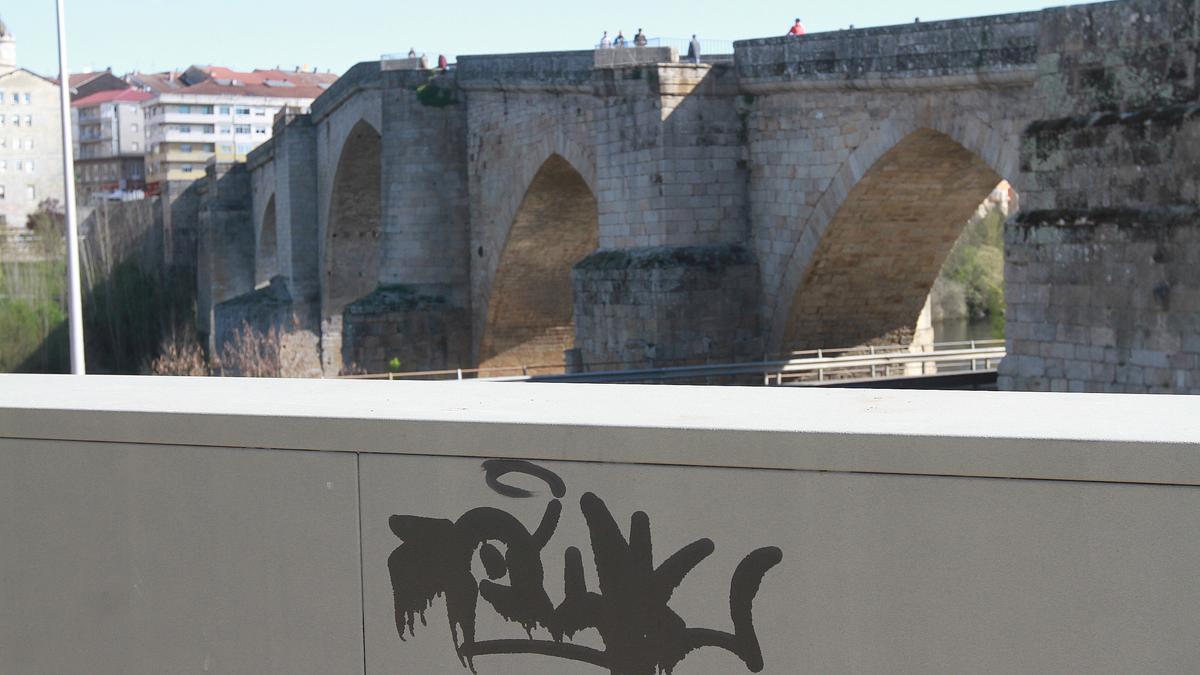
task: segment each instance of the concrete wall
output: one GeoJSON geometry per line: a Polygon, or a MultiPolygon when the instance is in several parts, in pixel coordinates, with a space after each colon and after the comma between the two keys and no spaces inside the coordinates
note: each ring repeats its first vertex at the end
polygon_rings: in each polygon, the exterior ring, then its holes
{"type": "Polygon", "coordinates": [[[1197,660],[1200,478],[1200,412],[1194,399],[1079,395],[676,388],[468,383],[323,382],[209,379],[0,376],[0,540],[21,544],[0,547],[0,665],[4,672],[160,673],[164,672],[465,673],[454,642],[479,672],[649,673],[658,665],[679,673],[1187,672],[1197,660]]]}

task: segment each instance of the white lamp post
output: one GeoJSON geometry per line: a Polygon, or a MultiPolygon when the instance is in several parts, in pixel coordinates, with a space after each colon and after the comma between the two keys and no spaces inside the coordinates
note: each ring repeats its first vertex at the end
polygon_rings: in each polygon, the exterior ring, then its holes
{"type": "Polygon", "coordinates": [[[57,12],[60,97],[62,125],[67,257],[68,291],[68,323],[72,374],[82,375],[86,373],[82,325],[82,303],[73,163],[73,146],[71,126],[70,91],[66,41],[65,13],[63,0],[57,0],[57,12]]]}

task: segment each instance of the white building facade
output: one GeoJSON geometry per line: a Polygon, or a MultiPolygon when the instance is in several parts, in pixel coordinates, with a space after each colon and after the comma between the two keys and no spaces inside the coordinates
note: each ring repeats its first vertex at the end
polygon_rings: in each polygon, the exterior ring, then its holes
{"type": "Polygon", "coordinates": [[[150,94],[132,89],[121,91],[101,91],[73,102],[72,112],[74,128],[75,162],[75,178],[78,197],[81,203],[88,203],[99,195],[114,194],[133,194],[145,188],[145,131],[141,102],[151,98],[150,94]]]}
{"type": "Polygon", "coordinates": [[[271,137],[275,114],[285,108],[307,109],[314,99],[336,80],[336,76],[305,71],[256,70],[251,72],[238,72],[218,67],[193,67],[182,73],[148,76],[131,76],[131,83],[152,91],[153,96],[142,103],[145,131],[147,181],[151,186],[165,182],[190,181],[202,177],[209,159],[215,157],[218,162],[244,161],[250,151],[271,137]]]}
{"type": "Polygon", "coordinates": [[[0,227],[17,228],[24,227],[29,214],[37,210],[39,204],[48,199],[62,201],[64,189],[63,179],[61,121],[58,85],[17,65],[15,38],[0,21],[0,227]]]}

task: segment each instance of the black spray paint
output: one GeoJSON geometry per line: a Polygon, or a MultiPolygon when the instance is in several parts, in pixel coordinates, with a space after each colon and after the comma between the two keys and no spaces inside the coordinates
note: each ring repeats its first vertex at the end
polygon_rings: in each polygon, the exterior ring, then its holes
{"type": "Polygon", "coordinates": [[[753,623],[753,603],[765,574],[783,559],[779,548],[763,547],[748,554],[737,567],[730,583],[729,598],[733,632],[691,627],[668,606],[673,593],[686,576],[715,550],[712,540],[702,538],[680,549],[654,568],[649,516],[639,511],[632,515],[628,541],[603,500],[591,493],[584,493],[579,504],[588,527],[599,591],[586,588],[582,552],[574,546],[565,550],[564,600],[556,607],[546,593],[541,553],[557,529],[566,488],[561,478],[548,469],[519,460],[490,460],[483,463],[486,485],[505,497],[528,498],[534,494],[500,481],[506,474],[522,474],[543,480],[553,494],[534,533],[516,518],[503,510],[485,507],[471,509],[456,520],[394,515],[388,520],[392,530],[402,541],[387,561],[393,586],[396,624],[401,639],[413,634],[418,616],[424,626],[424,612],[438,595],[445,598],[453,643],[461,663],[475,672],[474,656],[504,654],[539,654],[593,664],[618,675],[668,675],[690,652],[703,647],[723,648],[740,658],[751,672],[760,672],[765,665],[753,623]],[[529,639],[476,640],[476,610],[480,596],[505,620],[522,625],[529,639]],[[563,641],[588,628],[596,628],[604,644],[604,651],[563,641]],[[477,580],[471,572],[476,551],[488,579],[477,580]],[[551,640],[533,639],[534,629],[546,629],[551,640]],[[507,575],[509,584],[496,583],[507,575]]]}

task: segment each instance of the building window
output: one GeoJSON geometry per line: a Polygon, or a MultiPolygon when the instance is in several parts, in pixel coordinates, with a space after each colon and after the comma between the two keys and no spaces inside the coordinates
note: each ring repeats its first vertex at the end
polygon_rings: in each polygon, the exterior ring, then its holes
{"type": "Polygon", "coordinates": [[[23,160],[17,160],[15,164],[15,169],[18,173],[19,172],[24,170],[24,164],[23,160]]]}
{"type": "Polygon", "coordinates": [[[255,110],[254,108],[254,115],[257,116],[265,116],[266,112],[264,109],[260,108],[256,108],[255,110]]]}
{"type": "Polygon", "coordinates": [[[177,108],[177,112],[183,114],[191,114],[191,107],[188,105],[178,105],[177,108]]]}
{"type": "Polygon", "coordinates": [[[181,144],[179,147],[180,152],[189,153],[193,151],[192,145],[188,144],[181,144]]]}
{"type": "Polygon", "coordinates": [[[193,166],[191,165],[182,165],[181,170],[185,172],[192,172],[193,170],[193,166]]]}
{"type": "Polygon", "coordinates": [[[253,149],[253,145],[249,143],[237,143],[237,150],[238,154],[247,154],[253,149]]]}
{"type": "Polygon", "coordinates": [[[32,185],[27,185],[27,198],[29,202],[36,202],[36,187],[32,185]]]}
{"type": "Polygon", "coordinates": [[[13,93],[12,96],[12,103],[15,105],[20,103],[20,97],[18,93],[13,93]]]}
{"type": "Polygon", "coordinates": [[[219,109],[219,113],[222,115],[229,115],[231,112],[231,108],[228,106],[221,106],[219,109]]]}
{"type": "Polygon", "coordinates": [[[26,163],[27,172],[31,174],[35,172],[35,164],[33,160],[28,160],[26,163]]]}
{"type": "Polygon", "coordinates": [[[220,133],[223,134],[228,134],[232,133],[232,127],[227,125],[226,125],[220,127],[220,133]]]}
{"type": "Polygon", "coordinates": [[[228,153],[233,151],[233,146],[230,144],[222,144],[219,146],[220,152],[228,153]]]}
{"type": "Polygon", "coordinates": [[[6,190],[5,186],[1,185],[0,186],[0,200],[2,200],[6,198],[6,190]]]}
{"type": "Polygon", "coordinates": [[[25,93],[24,94],[24,103],[28,105],[29,104],[31,104],[31,94],[27,92],[25,93]]]}
{"type": "Polygon", "coordinates": [[[13,115],[12,120],[13,126],[15,126],[19,127],[21,124],[21,119],[19,115],[13,115]]]}
{"type": "Polygon", "coordinates": [[[24,119],[25,125],[28,126],[32,126],[32,116],[30,115],[26,115],[24,119]]]}
{"type": "Polygon", "coordinates": [[[136,134],[139,130],[139,126],[136,122],[131,125],[131,131],[136,134]]]}
{"type": "Polygon", "coordinates": [[[235,109],[235,113],[238,115],[251,115],[251,109],[247,107],[240,107],[235,109]]]}
{"type": "Polygon", "coordinates": [[[267,129],[264,127],[255,127],[255,130],[254,130],[256,134],[263,135],[267,134],[267,129]]]}
{"type": "Polygon", "coordinates": [[[191,133],[191,127],[186,125],[182,125],[177,128],[178,133],[191,133]]]}
{"type": "Polygon", "coordinates": [[[234,129],[236,134],[250,135],[251,131],[251,127],[248,125],[236,125],[234,129]]]}
{"type": "Polygon", "coordinates": [[[132,142],[131,146],[134,151],[138,151],[140,148],[140,143],[136,141],[132,142]]]}

